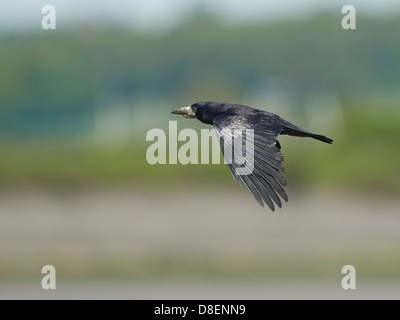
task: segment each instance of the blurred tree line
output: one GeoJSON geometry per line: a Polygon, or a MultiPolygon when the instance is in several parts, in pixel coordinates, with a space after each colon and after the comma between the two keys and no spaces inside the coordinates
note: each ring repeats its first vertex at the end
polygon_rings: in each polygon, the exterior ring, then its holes
{"type": "Polygon", "coordinates": [[[232,27],[223,26],[211,17],[203,15],[195,15],[173,30],[158,34],[140,34],[117,27],[104,28],[84,26],[74,29],[47,31],[29,34],[3,35],[0,39],[0,111],[35,108],[33,109],[71,109],[92,108],[98,99],[105,97],[155,97],[177,101],[196,100],[196,96],[213,95],[223,98],[237,98],[248,88],[253,86],[266,76],[287,76],[313,79],[330,85],[341,95],[362,95],[373,90],[397,90],[400,86],[400,18],[389,20],[357,20],[357,30],[342,30],[339,17],[321,16],[306,21],[282,22],[271,25],[252,25],[232,27]]]}

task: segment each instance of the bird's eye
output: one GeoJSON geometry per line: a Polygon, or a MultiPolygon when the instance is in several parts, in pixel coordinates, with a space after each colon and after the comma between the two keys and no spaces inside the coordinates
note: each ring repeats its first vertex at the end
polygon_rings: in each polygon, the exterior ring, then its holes
{"type": "Polygon", "coordinates": [[[196,112],[197,111],[197,107],[193,106],[191,106],[191,110],[192,108],[193,112],[196,112]]]}

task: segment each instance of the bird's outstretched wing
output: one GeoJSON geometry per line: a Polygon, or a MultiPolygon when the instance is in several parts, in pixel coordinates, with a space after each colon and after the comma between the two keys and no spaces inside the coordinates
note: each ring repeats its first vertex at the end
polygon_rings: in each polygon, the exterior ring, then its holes
{"type": "MultiPolygon", "coordinates": [[[[261,206],[264,206],[264,202],[274,211],[275,208],[274,203],[280,207],[282,206],[280,196],[286,201],[288,201],[287,194],[283,188],[287,183],[282,173],[284,169],[282,162],[284,158],[280,150],[280,145],[277,138],[282,129],[280,122],[278,117],[263,117],[247,115],[244,117],[238,114],[233,113],[229,114],[225,114],[214,118],[213,124],[218,137],[225,161],[232,175],[239,185],[244,184],[261,206]],[[237,139],[239,134],[241,134],[240,138],[243,143],[241,153],[246,155],[243,157],[253,162],[252,172],[245,174],[239,174],[241,166],[236,162],[234,156],[229,157],[233,159],[227,163],[228,153],[231,149],[227,150],[224,141],[237,139]],[[248,132],[252,132],[254,138],[251,138],[248,132]],[[252,152],[248,152],[244,150],[251,150],[252,152]],[[246,131],[242,129],[251,129],[246,131]]],[[[234,149],[233,154],[238,151],[234,149]]]]}

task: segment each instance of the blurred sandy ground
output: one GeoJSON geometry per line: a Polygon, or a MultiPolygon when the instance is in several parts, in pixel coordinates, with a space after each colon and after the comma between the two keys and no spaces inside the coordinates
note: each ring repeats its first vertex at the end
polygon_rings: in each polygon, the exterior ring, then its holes
{"type": "Polygon", "coordinates": [[[304,192],[289,189],[289,203],[275,213],[260,207],[243,188],[224,189],[189,187],[185,189],[126,189],[114,190],[46,190],[2,191],[0,195],[0,298],[111,299],[292,299],[324,298],[331,299],[400,298],[400,230],[399,199],[370,195],[329,193],[328,191],[304,192]],[[46,291],[41,288],[41,267],[47,264],[55,265],[57,272],[57,290],[46,291]],[[349,263],[357,269],[357,290],[346,291],[341,288],[341,268],[349,263]]]}

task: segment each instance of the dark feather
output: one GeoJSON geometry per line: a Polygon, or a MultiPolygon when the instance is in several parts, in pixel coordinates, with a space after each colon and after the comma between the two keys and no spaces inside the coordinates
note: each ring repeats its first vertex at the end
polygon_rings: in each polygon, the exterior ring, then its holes
{"type": "Polygon", "coordinates": [[[237,115],[232,115],[214,119],[214,127],[220,139],[222,152],[225,158],[224,144],[225,139],[231,138],[234,129],[254,129],[254,142],[252,145],[245,134],[242,138],[245,144],[253,150],[253,157],[249,154],[245,156],[254,162],[254,168],[252,173],[247,175],[237,175],[236,170],[241,167],[234,162],[228,165],[229,170],[240,186],[240,180],[255,198],[263,207],[263,201],[274,211],[275,207],[273,202],[281,208],[282,203],[279,197],[280,195],[286,202],[289,198],[281,185],[286,185],[286,181],[281,172],[284,170],[282,163],[283,157],[277,144],[277,137],[281,130],[281,126],[276,124],[268,126],[264,124],[258,127],[257,122],[249,124],[248,122],[241,124],[237,115]]]}

